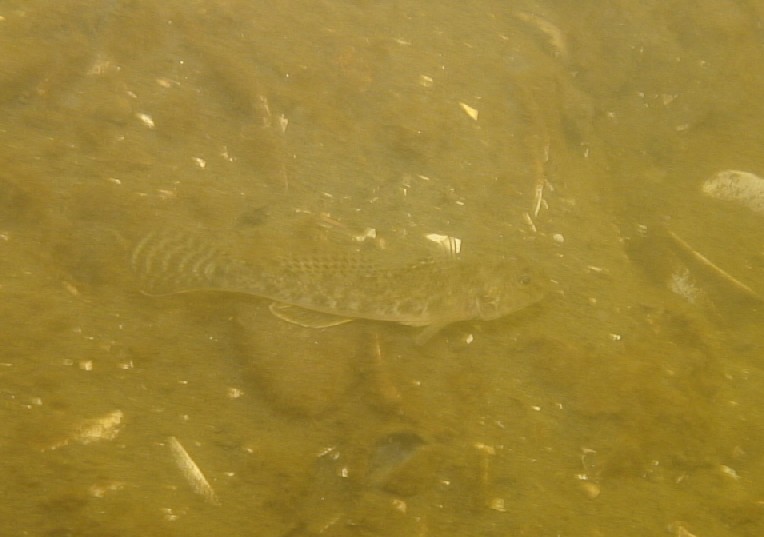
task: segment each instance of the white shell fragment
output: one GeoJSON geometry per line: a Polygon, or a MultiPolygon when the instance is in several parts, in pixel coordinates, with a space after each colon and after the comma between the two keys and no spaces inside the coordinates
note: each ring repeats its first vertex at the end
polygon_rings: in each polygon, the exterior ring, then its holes
{"type": "Polygon", "coordinates": [[[764,179],[752,173],[738,170],[724,170],[717,173],[703,183],[702,188],[703,193],[710,197],[721,200],[736,202],[759,214],[764,215],[764,179]]]}
{"type": "Polygon", "coordinates": [[[198,466],[193,460],[185,449],[176,437],[168,437],[168,444],[172,453],[175,463],[181,471],[184,477],[196,493],[204,497],[205,500],[213,504],[218,505],[219,501],[213,489],[198,466]]]}
{"type": "Polygon", "coordinates": [[[464,112],[472,119],[476,121],[478,120],[479,112],[477,109],[470,106],[465,103],[461,102],[459,103],[464,112]]]}
{"type": "Polygon", "coordinates": [[[447,253],[451,255],[458,255],[461,250],[461,239],[455,237],[433,233],[425,234],[425,238],[435,243],[447,253]]]}
{"type": "Polygon", "coordinates": [[[151,115],[144,113],[136,113],[135,115],[144,125],[150,129],[151,129],[155,128],[155,124],[151,115]]]}
{"type": "Polygon", "coordinates": [[[433,79],[432,77],[427,75],[421,74],[419,77],[419,84],[424,87],[428,87],[426,88],[432,87],[433,83],[433,79]]]}

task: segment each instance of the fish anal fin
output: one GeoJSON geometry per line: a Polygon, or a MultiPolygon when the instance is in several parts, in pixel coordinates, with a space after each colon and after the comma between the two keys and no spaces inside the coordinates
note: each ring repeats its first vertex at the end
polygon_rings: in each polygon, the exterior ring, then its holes
{"type": "Polygon", "coordinates": [[[307,328],[325,328],[344,324],[352,321],[353,319],[325,313],[307,309],[294,305],[277,302],[272,302],[269,307],[272,314],[278,318],[290,323],[298,325],[307,328]]]}

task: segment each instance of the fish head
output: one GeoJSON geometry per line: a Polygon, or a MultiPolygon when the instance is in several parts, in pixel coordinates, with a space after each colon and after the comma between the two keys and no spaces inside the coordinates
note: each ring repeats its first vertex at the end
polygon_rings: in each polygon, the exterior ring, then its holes
{"type": "Polygon", "coordinates": [[[542,275],[522,261],[516,258],[502,260],[483,267],[478,271],[479,284],[478,291],[474,296],[474,304],[477,319],[488,320],[498,319],[532,304],[540,300],[545,294],[542,275]]]}

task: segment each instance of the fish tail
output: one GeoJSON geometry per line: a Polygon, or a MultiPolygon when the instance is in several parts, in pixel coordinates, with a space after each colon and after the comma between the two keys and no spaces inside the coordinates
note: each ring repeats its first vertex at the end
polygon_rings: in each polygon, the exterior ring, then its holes
{"type": "Polygon", "coordinates": [[[220,275],[225,272],[225,257],[213,241],[180,232],[152,231],[139,240],[131,254],[131,266],[138,279],[143,292],[150,295],[164,295],[220,287],[220,275]]]}

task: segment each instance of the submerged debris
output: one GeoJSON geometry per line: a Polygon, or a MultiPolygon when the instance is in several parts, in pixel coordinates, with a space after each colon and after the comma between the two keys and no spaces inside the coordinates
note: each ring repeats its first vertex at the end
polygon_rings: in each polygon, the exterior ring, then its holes
{"type": "Polygon", "coordinates": [[[451,236],[434,233],[425,234],[425,238],[435,243],[448,254],[454,256],[460,254],[461,250],[461,239],[451,236]]]}
{"type": "Polygon", "coordinates": [[[764,179],[752,173],[738,170],[722,170],[702,184],[702,192],[708,196],[716,199],[736,202],[759,214],[764,215],[764,179]]]}
{"type": "Polygon", "coordinates": [[[470,106],[465,103],[461,102],[459,104],[462,109],[472,120],[476,121],[478,120],[479,112],[477,109],[470,106]]]}
{"type": "Polygon", "coordinates": [[[669,283],[669,288],[674,294],[678,295],[684,299],[689,303],[695,305],[701,303],[705,297],[705,293],[698,285],[688,268],[683,266],[673,271],[670,276],[669,283]]]}
{"type": "Polygon", "coordinates": [[[196,493],[204,497],[205,500],[215,505],[219,505],[219,501],[213,489],[198,466],[193,460],[179,441],[174,437],[168,437],[168,444],[173,455],[174,460],[184,477],[196,493]]]}
{"type": "Polygon", "coordinates": [[[121,429],[121,422],[124,415],[121,410],[115,410],[100,417],[82,420],[74,428],[72,434],[46,448],[51,450],[60,448],[73,443],[78,443],[84,445],[105,440],[113,440],[119,433],[121,429]]]}
{"type": "Polygon", "coordinates": [[[668,235],[681,250],[708,271],[715,276],[722,282],[730,286],[744,295],[757,301],[761,301],[762,297],[757,294],[753,289],[724,270],[694,248],[688,243],[671,230],[667,230],[668,235]]]}

